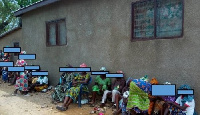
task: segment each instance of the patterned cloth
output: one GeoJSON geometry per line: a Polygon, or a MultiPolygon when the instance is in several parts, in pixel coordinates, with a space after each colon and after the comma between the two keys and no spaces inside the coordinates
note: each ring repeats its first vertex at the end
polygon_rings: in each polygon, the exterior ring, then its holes
{"type": "Polygon", "coordinates": [[[7,72],[4,68],[2,71],[2,79],[3,81],[7,81],[8,79],[8,70],[7,72]]]}
{"type": "Polygon", "coordinates": [[[70,88],[70,84],[72,81],[74,77],[74,74],[72,73],[66,73],[62,74],[60,78],[60,81],[59,86],[58,84],[55,88],[55,90],[52,94],[52,99],[58,101],[63,101],[66,94],[66,92],[65,94],[66,90],[70,88]],[[63,85],[62,83],[63,81],[63,85]]]}
{"type": "MultiPolygon", "coordinates": [[[[78,83],[76,86],[72,87],[66,91],[66,96],[71,97],[75,103],[76,101],[76,100],[79,94],[80,90],[81,83],[78,83]]],[[[77,81],[83,81],[87,79],[90,79],[90,75],[89,74],[83,75],[79,74],[75,77],[73,78],[77,81]]],[[[88,87],[85,85],[84,84],[82,90],[88,92],[89,92],[88,87]]]]}
{"type": "Polygon", "coordinates": [[[94,85],[92,88],[92,91],[98,91],[96,92],[101,93],[99,92],[100,90],[104,91],[108,89],[108,87],[106,86],[111,85],[111,81],[110,78],[107,78],[103,79],[99,76],[101,75],[98,75],[95,80],[96,83],[98,83],[98,85],[94,85]],[[102,85],[102,89],[100,89],[100,85],[102,85]]]}
{"type": "Polygon", "coordinates": [[[144,112],[148,111],[150,100],[148,98],[148,93],[150,93],[151,89],[151,84],[141,79],[134,79],[130,84],[130,91],[129,89],[130,94],[128,98],[128,100],[127,109],[131,109],[133,108],[137,113],[142,112],[144,112]]]}
{"type": "Polygon", "coordinates": [[[21,91],[28,91],[28,78],[26,74],[24,73],[26,72],[20,72],[20,77],[17,78],[15,88],[21,91]]]}

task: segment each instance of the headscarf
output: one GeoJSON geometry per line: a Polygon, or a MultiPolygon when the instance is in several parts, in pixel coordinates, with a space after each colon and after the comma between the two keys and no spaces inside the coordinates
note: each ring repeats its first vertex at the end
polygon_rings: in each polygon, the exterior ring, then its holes
{"type": "Polygon", "coordinates": [[[157,85],[158,84],[158,80],[155,78],[151,78],[153,79],[149,82],[153,85],[157,85]]]}
{"type": "Polygon", "coordinates": [[[106,68],[105,67],[101,67],[100,70],[102,71],[106,71],[106,68]]]}
{"type": "Polygon", "coordinates": [[[145,77],[139,78],[142,80],[148,82],[149,80],[147,75],[143,76],[145,77]]]}
{"type": "MultiPolygon", "coordinates": [[[[182,100],[183,105],[186,101],[190,102],[194,99],[194,95],[187,95],[186,97],[185,95],[183,99],[182,100]]],[[[183,86],[182,84],[179,88],[179,89],[183,89],[190,90],[191,88],[189,85],[185,84],[183,86]]]]}
{"type": "Polygon", "coordinates": [[[82,67],[86,67],[88,66],[84,63],[83,63],[79,66],[82,67]]]}

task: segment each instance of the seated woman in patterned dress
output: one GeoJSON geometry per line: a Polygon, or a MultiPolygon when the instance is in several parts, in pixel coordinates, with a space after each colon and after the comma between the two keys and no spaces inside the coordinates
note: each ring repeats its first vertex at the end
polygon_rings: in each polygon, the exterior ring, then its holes
{"type": "MultiPolygon", "coordinates": [[[[88,83],[89,79],[90,79],[90,75],[88,73],[84,72],[83,72],[79,74],[75,77],[74,76],[73,83],[73,87],[72,87],[68,90],[66,92],[66,96],[64,102],[62,106],[58,106],[55,108],[62,111],[66,111],[68,108],[68,107],[73,101],[76,102],[78,96],[80,91],[80,85],[84,83],[88,83]]],[[[87,86],[83,86],[83,90],[86,91],[88,91],[88,87],[87,86]]],[[[79,66],[81,67],[86,67],[88,66],[84,63],[79,66]]]]}

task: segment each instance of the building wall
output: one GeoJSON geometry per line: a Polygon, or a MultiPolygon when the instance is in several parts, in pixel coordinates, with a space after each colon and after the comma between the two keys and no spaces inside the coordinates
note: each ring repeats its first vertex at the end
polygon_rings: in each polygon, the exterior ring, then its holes
{"type": "Polygon", "coordinates": [[[36,53],[37,59],[29,63],[41,66],[42,69],[49,71],[49,75],[50,83],[54,85],[58,82],[59,74],[59,67],[62,67],[69,63],[74,66],[78,66],[84,62],[94,70],[99,70],[100,66],[105,66],[111,72],[115,72],[118,70],[124,71],[126,77],[131,77],[138,78],[145,75],[149,75],[150,78],[155,77],[158,79],[161,84],[167,81],[177,85],[178,88],[182,84],[190,84],[195,91],[196,108],[200,108],[200,102],[199,91],[200,87],[199,82],[200,73],[199,69],[200,65],[200,52],[199,48],[200,44],[200,23],[198,19],[200,18],[199,8],[200,2],[197,0],[185,0],[184,15],[184,35],[182,38],[172,39],[166,39],[132,42],[130,42],[131,34],[131,3],[137,0],[66,0],[29,12],[22,16],[23,24],[22,30],[24,41],[23,49],[26,49],[27,53],[36,53]],[[45,21],[57,20],[55,19],[66,18],[67,36],[68,45],[64,46],[46,47],[46,30],[45,21]]]}
{"type": "MultiPolygon", "coordinates": [[[[10,47],[14,47],[14,42],[19,42],[19,44],[21,48],[22,51],[23,47],[21,47],[22,41],[22,29],[19,29],[12,32],[13,33],[8,34],[5,36],[1,38],[0,39],[0,48],[3,52],[3,47],[9,46],[10,47]]],[[[10,54],[11,58],[10,56],[11,61],[14,61],[14,64],[18,58],[18,56],[14,56],[13,52],[12,54],[11,52],[10,54]]]]}

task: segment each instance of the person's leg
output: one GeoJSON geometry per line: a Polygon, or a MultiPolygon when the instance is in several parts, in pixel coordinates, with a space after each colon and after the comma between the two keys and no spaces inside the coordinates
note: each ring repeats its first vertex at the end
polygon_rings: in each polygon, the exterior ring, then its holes
{"type": "Polygon", "coordinates": [[[105,104],[105,102],[107,98],[107,94],[111,92],[111,91],[106,90],[106,92],[105,90],[102,98],[102,100],[101,104],[102,102],[101,106],[102,108],[105,104]]]}
{"type": "Polygon", "coordinates": [[[112,103],[116,102],[115,101],[115,96],[116,94],[120,94],[121,93],[117,90],[113,90],[112,93],[112,103]]]}
{"type": "Polygon", "coordinates": [[[92,100],[91,104],[94,104],[96,100],[96,97],[97,93],[98,92],[94,91],[92,93],[92,100]]]}
{"type": "Polygon", "coordinates": [[[69,97],[69,101],[67,103],[65,107],[68,108],[69,105],[73,102],[72,98],[69,97]]]}
{"type": "Polygon", "coordinates": [[[121,98],[121,97],[118,93],[117,95],[116,93],[115,98],[116,109],[119,110],[119,102],[121,98]]]}
{"type": "Polygon", "coordinates": [[[62,106],[62,107],[66,107],[67,104],[70,98],[69,96],[66,96],[64,100],[64,102],[62,106]]]}

